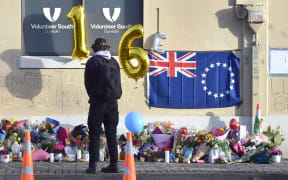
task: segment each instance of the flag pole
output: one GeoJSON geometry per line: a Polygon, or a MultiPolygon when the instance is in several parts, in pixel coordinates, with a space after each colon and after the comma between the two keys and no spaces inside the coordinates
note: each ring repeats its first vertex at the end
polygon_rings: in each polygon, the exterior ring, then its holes
{"type": "Polygon", "coordinates": [[[157,14],[157,34],[159,34],[159,8],[156,8],[157,14]]]}

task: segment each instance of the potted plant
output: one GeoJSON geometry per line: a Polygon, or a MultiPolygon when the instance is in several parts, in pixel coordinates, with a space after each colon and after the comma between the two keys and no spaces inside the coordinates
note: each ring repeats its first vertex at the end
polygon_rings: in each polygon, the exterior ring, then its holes
{"type": "Polygon", "coordinates": [[[279,127],[275,129],[272,129],[270,125],[265,132],[262,133],[267,136],[270,140],[270,143],[268,143],[268,148],[271,149],[269,155],[270,153],[270,155],[272,162],[281,162],[281,158],[283,154],[281,150],[277,147],[281,146],[281,145],[284,140],[282,131],[279,127]]]}
{"type": "Polygon", "coordinates": [[[280,163],[281,162],[281,158],[283,154],[283,152],[278,148],[273,148],[269,154],[270,154],[272,162],[275,162],[280,163]]]}
{"type": "Polygon", "coordinates": [[[64,145],[60,144],[58,144],[53,147],[52,148],[52,152],[54,153],[54,157],[56,161],[62,161],[63,159],[63,154],[65,153],[64,149],[64,145]]]}

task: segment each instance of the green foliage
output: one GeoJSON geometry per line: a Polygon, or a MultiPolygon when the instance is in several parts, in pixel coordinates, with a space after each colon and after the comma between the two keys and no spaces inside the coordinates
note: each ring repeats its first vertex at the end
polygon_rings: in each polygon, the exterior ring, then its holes
{"type": "Polygon", "coordinates": [[[279,129],[281,128],[279,127],[276,129],[272,129],[271,126],[269,126],[266,131],[263,132],[263,134],[270,138],[270,139],[274,146],[280,146],[284,140],[282,133],[283,132],[279,129]]]}

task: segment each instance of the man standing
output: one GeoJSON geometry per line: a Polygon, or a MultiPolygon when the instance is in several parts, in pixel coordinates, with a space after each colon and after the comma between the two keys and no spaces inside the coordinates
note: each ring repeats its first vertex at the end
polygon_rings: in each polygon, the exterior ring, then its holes
{"type": "Polygon", "coordinates": [[[120,72],[120,68],[118,63],[111,55],[109,51],[110,47],[104,38],[97,38],[92,46],[92,48],[95,54],[87,62],[85,70],[85,85],[89,100],[90,105],[88,118],[89,138],[89,166],[85,173],[96,173],[96,162],[99,161],[99,150],[101,129],[103,122],[107,141],[110,158],[110,166],[103,168],[100,170],[105,173],[117,173],[118,169],[117,164],[118,158],[117,139],[116,134],[118,122],[119,121],[118,104],[117,100],[121,97],[122,93],[120,72]]]}

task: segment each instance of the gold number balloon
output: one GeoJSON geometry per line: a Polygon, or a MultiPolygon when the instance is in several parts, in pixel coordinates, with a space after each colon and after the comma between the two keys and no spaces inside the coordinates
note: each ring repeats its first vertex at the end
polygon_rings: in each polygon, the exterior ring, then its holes
{"type": "Polygon", "coordinates": [[[136,47],[131,47],[131,45],[134,39],[142,37],[144,33],[142,25],[138,24],[137,24],[135,25],[134,25],[128,29],[126,31],[122,36],[121,40],[120,41],[118,52],[119,58],[120,63],[124,71],[127,75],[127,76],[137,80],[145,75],[149,69],[149,59],[147,54],[142,48],[136,47]],[[131,62],[131,59],[135,59],[139,62],[137,66],[133,66],[131,62]]]}
{"type": "Polygon", "coordinates": [[[75,7],[74,5],[67,15],[67,18],[73,21],[74,29],[74,48],[72,54],[72,58],[81,60],[84,58],[88,58],[90,53],[86,43],[86,35],[85,20],[85,16],[84,7],[81,5],[76,5],[75,7]]]}

